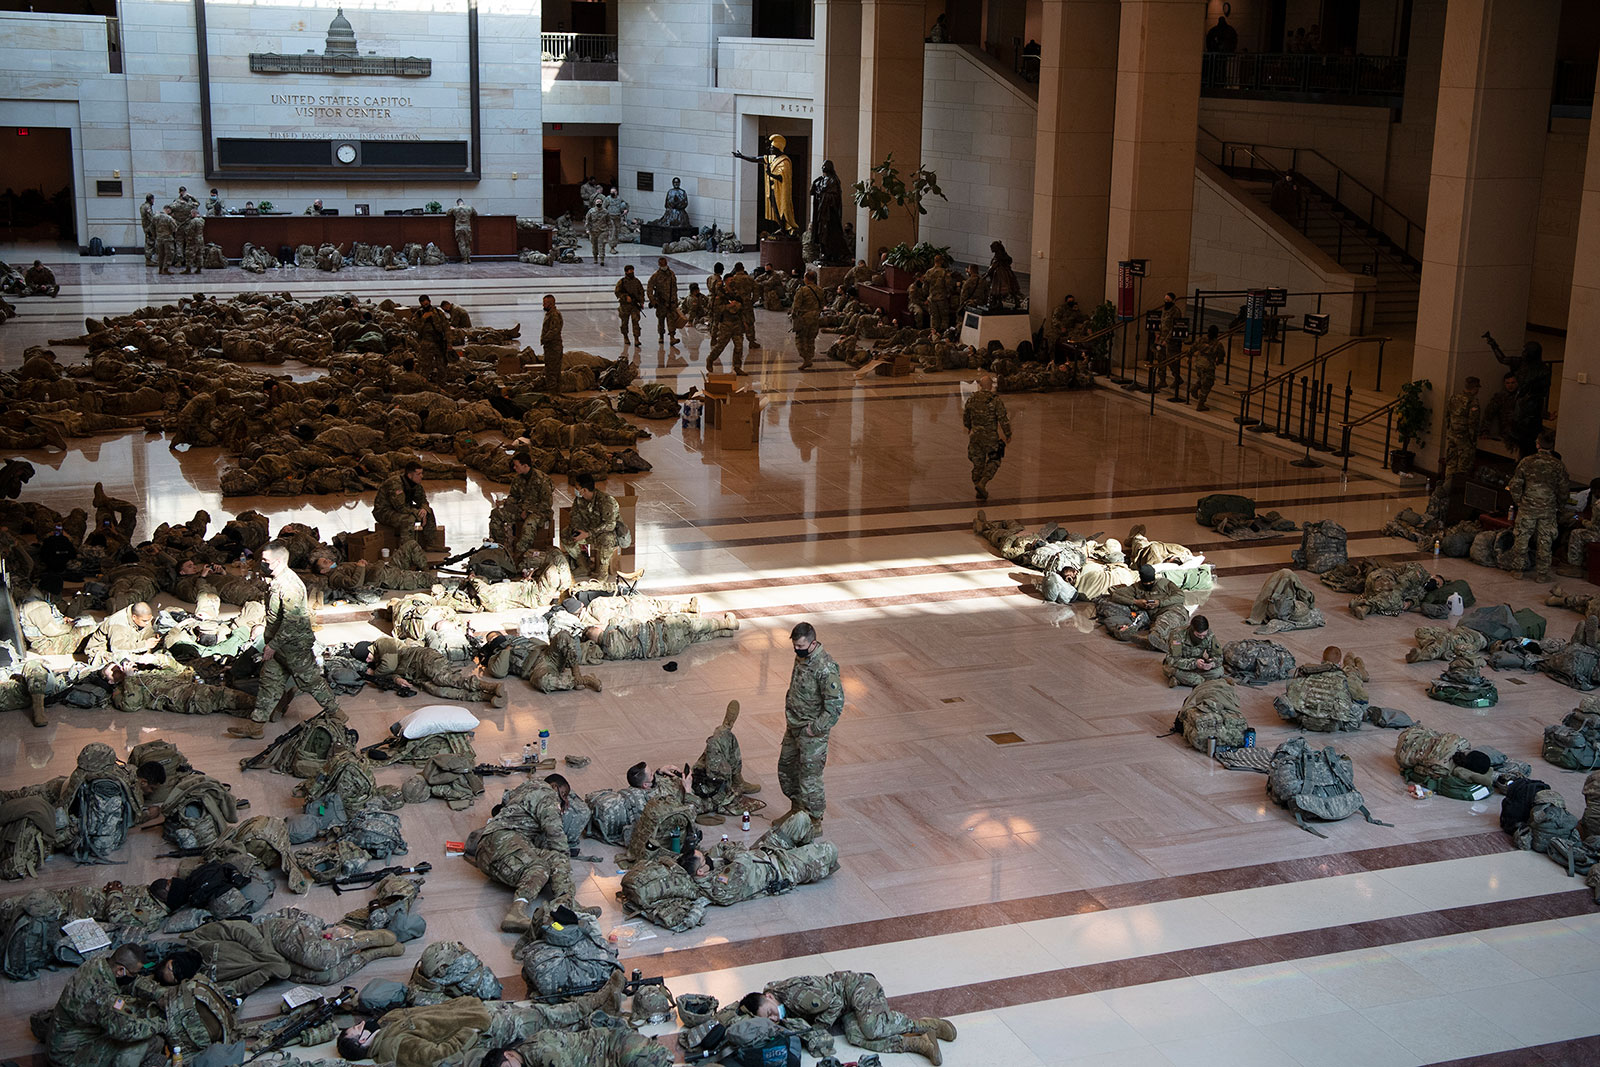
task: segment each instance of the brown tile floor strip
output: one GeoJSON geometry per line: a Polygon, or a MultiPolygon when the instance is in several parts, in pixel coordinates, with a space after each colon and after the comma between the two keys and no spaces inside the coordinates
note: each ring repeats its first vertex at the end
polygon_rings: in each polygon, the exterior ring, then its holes
{"type": "MultiPolygon", "coordinates": [[[[1225,892],[1512,851],[1509,836],[1496,832],[1361,850],[1301,860],[1283,861],[998,902],[985,909],[955,908],[678,950],[665,946],[662,954],[632,957],[627,964],[667,978],[788,958],[991,927],[997,911],[1010,924],[1225,892]]],[[[1528,918],[1511,918],[1504,922],[1526,922],[1553,916],[1538,913],[1528,918]]],[[[1528,911],[1529,901],[1515,901],[1516,905],[1528,911]]]]}
{"type": "Polygon", "coordinates": [[[1600,1036],[1591,1036],[1434,1063],[1428,1067],[1593,1067],[1600,1062],[1600,1036]]]}
{"type": "Polygon", "coordinates": [[[1340,926],[1305,931],[1206,948],[1159,954],[1015,977],[999,981],[934,990],[891,999],[892,1006],[914,1017],[941,1016],[991,1010],[1062,997],[1241,968],[1454,934],[1468,933],[1554,918],[1593,913],[1593,896],[1586,888],[1556,894],[1340,926]]]}

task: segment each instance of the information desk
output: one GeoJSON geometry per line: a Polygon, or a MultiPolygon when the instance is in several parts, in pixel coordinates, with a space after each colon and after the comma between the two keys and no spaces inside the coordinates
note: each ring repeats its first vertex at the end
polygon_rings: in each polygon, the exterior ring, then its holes
{"type": "MultiPolygon", "coordinates": [[[[398,249],[406,243],[435,244],[452,260],[458,258],[451,217],[445,215],[273,215],[205,217],[205,240],[219,245],[227,258],[238,259],[246,242],[264,248],[276,256],[281,246],[320,245],[326,243],[342,246],[346,254],[354,241],[376,246],[390,245],[398,249]]],[[[515,256],[519,252],[516,216],[477,216],[474,221],[473,254],[488,256],[515,256]]],[[[548,243],[548,233],[541,231],[533,234],[529,244],[548,243]]]]}

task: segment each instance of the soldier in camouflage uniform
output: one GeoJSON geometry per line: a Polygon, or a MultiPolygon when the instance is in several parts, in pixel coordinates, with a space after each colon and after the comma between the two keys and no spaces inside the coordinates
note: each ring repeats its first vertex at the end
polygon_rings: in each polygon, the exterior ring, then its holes
{"type": "Polygon", "coordinates": [[[1358,619],[1363,619],[1370,613],[1393,616],[1419,608],[1429,579],[1426,569],[1417,563],[1407,563],[1397,567],[1375,566],[1366,574],[1362,593],[1350,601],[1350,612],[1358,619]]]}
{"type": "Polygon", "coordinates": [[[427,378],[436,379],[442,374],[449,355],[451,340],[451,329],[447,316],[432,304],[428,295],[420,295],[414,319],[414,331],[417,369],[427,378]]]}
{"type": "Polygon", "coordinates": [[[988,499],[987,485],[997,473],[1012,431],[1005,404],[995,391],[995,384],[993,376],[986,373],[979,377],[979,389],[969,398],[963,411],[963,423],[969,434],[968,455],[972,465],[972,481],[977,499],[988,499]]]}
{"type": "Polygon", "coordinates": [[[1245,622],[1258,627],[1257,634],[1316,628],[1326,624],[1323,615],[1315,606],[1315,595],[1291,569],[1283,568],[1269,576],[1255,600],[1245,622]]]}
{"type": "MultiPolygon", "coordinates": [[[[1152,355],[1152,360],[1161,365],[1156,368],[1157,377],[1156,388],[1162,388],[1166,386],[1168,369],[1164,362],[1181,351],[1181,342],[1174,337],[1177,320],[1182,317],[1182,307],[1176,303],[1176,294],[1169,291],[1165,295],[1155,340],[1155,349],[1152,355]]],[[[1171,367],[1174,387],[1182,385],[1178,365],[1175,361],[1171,367]]]]}
{"type": "Polygon", "coordinates": [[[844,710],[844,698],[838,665],[822,647],[811,624],[802,621],[791,630],[791,640],[796,657],[785,699],[786,728],[781,742],[778,769],[780,788],[795,810],[805,811],[819,822],[825,815],[825,791],[823,778],[830,733],[844,710]]]}
{"type": "Polygon", "coordinates": [[[604,207],[604,200],[597,196],[584,218],[584,229],[591,241],[592,257],[595,264],[604,265],[606,248],[610,233],[610,220],[604,207]]]}
{"type": "Polygon", "coordinates": [[[553,488],[548,475],[533,466],[526,453],[518,452],[511,459],[513,477],[508,495],[490,511],[490,539],[507,548],[518,562],[534,549],[540,530],[551,526],[553,522],[553,488]]]}
{"type": "Polygon", "coordinates": [[[680,860],[680,864],[694,881],[700,892],[718,906],[730,906],[759,896],[780,894],[798,886],[824,880],[839,869],[837,847],[830,842],[812,841],[785,849],[762,844],[750,849],[741,842],[729,840],[717,843],[704,851],[696,850],[680,860]]]}
{"type": "Polygon", "coordinates": [[[1467,378],[1461,391],[1452,395],[1447,402],[1440,439],[1441,451],[1438,480],[1429,501],[1427,512],[1435,521],[1442,522],[1452,485],[1458,477],[1470,473],[1476,461],[1477,445],[1483,426],[1482,411],[1477,399],[1481,386],[1480,379],[1474,376],[1467,378]]]}
{"type": "Polygon", "coordinates": [[[852,971],[837,971],[822,975],[798,976],[768,984],[764,992],[747,994],[740,1002],[741,1010],[775,1021],[786,1016],[829,1027],[839,1023],[849,1044],[875,1052],[909,1052],[923,1055],[936,1065],[943,1062],[938,1042],[956,1039],[956,1027],[947,1020],[933,1017],[914,1019],[889,1007],[884,989],[872,974],[852,971]]]}
{"type": "MultiPolygon", "coordinates": [[[[560,801],[548,778],[544,781],[531,780],[506,793],[487,824],[475,834],[476,844],[468,859],[492,879],[513,889],[514,897],[500,925],[503,931],[522,933],[531,927],[531,906],[547,890],[553,903],[576,907],[576,887],[573,879],[560,801]]],[[[600,909],[581,909],[597,915],[600,909]]]]}
{"type": "Polygon", "coordinates": [[[692,786],[701,814],[700,821],[710,825],[720,824],[724,814],[732,814],[741,809],[747,795],[759,792],[761,785],[746,781],[742,775],[743,763],[739,742],[733,731],[741,707],[738,700],[730,700],[727,706],[724,719],[708,738],[702,753],[693,766],[692,786]]]}
{"type": "Polygon", "coordinates": [[[203,272],[205,242],[204,233],[204,216],[196,210],[183,226],[182,233],[184,245],[185,270],[181,273],[190,273],[199,274],[203,272]]]}
{"type": "Polygon", "coordinates": [[[239,717],[247,717],[255,702],[254,697],[242,691],[204,683],[188,668],[150,668],[130,671],[114,664],[104,669],[104,677],[111,685],[112,705],[124,712],[149,710],[191,715],[225,713],[239,717]]]}
{"type": "Polygon", "coordinates": [[[955,294],[955,282],[948,270],[948,260],[942,254],[935,258],[934,265],[924,272],[921,278],[924,287],[925,301],[928,310],[931,328],[940,335],[950,328],[955,294]]]}
{"type": "Polygon", "coordinates": [[[163,207],[162,211],[152,216],[151,231],[154,238],[156,253],[156,263],[159,274],[171,274],[170,266],[174,259],[176,239],[179,233],[178,224],[173,218],[170,207],[163,207]]]}
{"type": "MultiPolygon", "coordinates": [[[[761,347],[755,335],[754,326],[754,313],[758,300],[756,285],[741,263],[735,263],[731,273],[724,280],[723,291],[725,296],[739,303],[739,327],[750,351],[761,347]]],[[[739,360],[736,347],[735,366],[737,372],[739,360]]]]}
{"type": "Polygon", "coordinates": [[[433,695],[452,700],[479,700],[488,702],[495,707],[505,707],[507,697],[501,684],[487,681],[462,664],[453,663],[445,653],[418,643],[401,641],[391,637],[380,637],[375,640],[359,642],[354,646],[353,657],[369,665],[369,674],[380,679],[402,678],[433,695]]]}
{"type": "Polygon", "coordinates": [[[1283,695],[1275,698],[1274,705],[1280,717],[1304,729],[1325,732],[1358,730],[1364,720],[1369,703],[1359,665],[1343,666],[1343,652],[1337,646],[1331,646],[1324,651],[1321,663],[1298,666],[1283,695]]]}
{"type": "Polygon", "coordinates": [[[228,734],[235,737],[260,739],[264,733],[264,726],[284,699],[297,687],[309,693],[324,710],[343,718],[337,699],[327,684],[315,658],[315,643],[305,585],[288,566],[288,550],[280,544],[274,543],[263,548],[260,561],[273,577],[267,599],[263,638],[265,642],[256,704],[248,724],[230,728],[228,734]]]}
{"type": "Polygon", "coordinates": [[[46,1046],[46,1062],[52,1067],[139,1067],[147,1056],[163,1054],[164,1017],[147,1002],[121,990],[122,981],[138,973],[144,962],[144,952],[136,946],[125,946],[112,955],[92,958],[71,975],[54,1009],[46,1046]]]}
{"type": "Polygon", "coordinates": [[[546,1030],[576,1030],[595,1010],[615,1010],[623,976],[619,970],[611,983],[601,989],[558,1004],[485,1001],[475,996],[459,996],[437,1004],[424,1004],[393,1009],[374,1021],[360,1021],[342,1032],[336,1047],[344,1058],[394,1064],[398,1067],[431,1067],[456,1060],[466,1050],[488,1045],[483,1062],[488,1064],[500,1046],[515,1054],[513,1047],[546,1030]]]}
{"type": "Polygon", "coordinates": [[[554,296],[546,293],[541,301],[544,314],[540,335],[543,364],[543,388],[546,393],[558,394],[562,391],[560,380],[563,358],[563,317],[557,308],[554,296]]]}
{"type": "Polygon", "coordinates": [[[624,276],[614,285],[614,295],[618,301],[618,309],[623,347],[629,344],[628,334],[631,323],[633,337],[633,344],[637,347],[640,341],[640,327],[642,311],[646,298],[644,287],[637,278],[632,263],[624,267],[624,276]]]}
{"type": "Polygon", "coordinates": [[[732,367],[735,374],[743,374],[744,343],[741,306],[738,301],[728,297],[724,291],[725,283],[713,298],[710,311],[711,325],[711,348],[707,357],[706,368],[708,372],[717,368],[722,352],[732,342],[732,367]]]}
{"type": "Polygon", "coordinates": [[[505,1054],[492,1065],[486,1056],[484,1063],[492,1067],[669,1067],[674,1061],[672,1050],[654,1040],[628,1030],[605,1027],[574,1032],[547,1030],[535,1034],[529,1041],[505,1054]]]}
{"type": "Polygon", "coordinates": [[[646,285],[649,305],[655,312],[658,329],[658,341],[664,340],[670,332],[672,345],[679,344],[673,319],[677,311],[678,295],[676,274],[668,266],[667,257],[659,257],[657,270],[650,276],[646,285]]]}
{"type": "Polygon", "coordinates": [[[1217,637],[1209,630],[1209,621],[1204,615],[1196,614],[1190,620],[1189,626],[1176,638],[1170,642],[1161,668],[1170,688],[1179,685],[1194,687],[1203,681],[1223,677],[1222,649],[1217,637]]]}
{"type": "Polygon", "coordinates": [[[190,221],[199,214],[200,206],[198,200],[188,195],[184,187],[180,187],[178,196],[167,207],[175,223],[174,248],[174,260],[185,267],[183,273],[187,274],[195,264],[188,256],[187,237],[190,221]]]}
{"type": "Polygon", "coordinates": [[[693,643],[729,636],[739,629],[739,621],[732,613],[711,616],[694,613],[670,612],[655,618],[641,620],[620,618],[603,627],[591,626],[584,631],[584,641],[599,648],[604,660],[651,659],[680,654],[693,643]]]}
{"type": "Polygon", "coordinates": [[[1220,341],[1218,327],[1213,325],[1208,328],[1206,340],[1195,347],[1191,357],[1193,380],[1191,388],[1196,404],[1196,411],[1208,411],[1207,399],[1215,384],[1217,366],[1226,359],[1226,350],[1220,341]]]}
{"type": "Polygon", "coordinates": [[[43,655],[72,655],[77,651],[90,631],[90,627],[81,627],[63,616],[50,600],[35,590],[18,610],[20,627],[30,649],[43,655]]]}
{"type": "Polygon", "coordinates": [[[810,369],[815,357],[815,341],[820,328],[822,312],[825,298],[817,283],[817,273],[808,269],[801,284],[795,291],[790,311],[798,352],[801,360],[799,370],[810,369]]]}
{"type": "Polygon", "coordinates": [[[155,207],[155,195],[151,193],[146,195],[144,202],[140,205],[140,224],[143,236],[144,255],[147,267],[156,265],[156,238],[153,227],[155,215],[158,213],[155,207]]]}
{"type": "Polygon", "coordinates": [[[406,464],[403,471],[390,475],[380,486],[373,507],[374,522],[379,526],[388,528],[402,547],[417,539],[416,527],[419,522],[425,527],[433,527],[433,515],[423,484],[424,469],[421,463],[413,461],[406,464]]]}
{"type": "Polygon", "coordinates": [[[606,581],[610,579],[617,550],[617,527],[620,520],[620,509],[615,499],[609,494],[597,489],[592,474],[578,474],[575,479],[576,495],[568,516],[567,526],[562,530],[562,546],[572,563],[574,574],[606,581]],[[585,559],[585,546],[592,548],[592,560],[585,559]]]}
{"type": "Polygon", "coordinates": [[[1553,543],[1559,532],[1557,521],[1560,507],[1567,499],[1570,488],[1570,478],[1562,460],[1554,453],[1554,434],[1544,429],[1537,438],[1537,451],[1519,461],[1506,488],[1517,508],[1512,558],[1519,567],[1531,566],[1536,580],[1549,582],[1553,543]]]}
{"type": "Polygon", "coordinates": [[[458,197],[455,206],[446,213],[452,218],[453,233],[461,263],[471,263],[472,243],[472,222],[476,215],[475,209],[464,204],[464,200],[458,197]]]}

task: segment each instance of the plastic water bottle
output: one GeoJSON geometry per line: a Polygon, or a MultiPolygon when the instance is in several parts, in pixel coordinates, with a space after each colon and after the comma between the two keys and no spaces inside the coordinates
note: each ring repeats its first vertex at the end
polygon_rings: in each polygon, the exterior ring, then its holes
{"type": "Polygon", "coordinates": [[[534,757],[534,750],[532,742],[524,745],[523,760],[525,764],[533,761],[534,757]]]}
{"type": "Polygon", "coordinates": [[[1436,537],[1433,544],[1433,554],[1436,559],[1441,555],[1441,538],[1436,537]]]}
{"type": "Polygon", "coordinates": [[[1255,747],[1256,735],[1256,731],[1252,728],[1247,728],[1244,733],[1244,748],[1251,748],[1255,747]]]}
{"type": "Polygon", "coordinates": [[[750,814],[747,810],[742,813],[742,830],[747,832],[751,829],[750,814]]]}
{"type": "Polygon", "coordinates": [[[539,731],[538,737],[539,749],[539,754],[541,758],[547,755],[550,741],[550,731],[547,729],[539,731]]]}
{"type": "Polygon", "coordinates": [[[1516,512],[1516,508],[1515,504],[1508,505],[1507,520],[1511,522],[1515,522],[1516,512]]]}
{"type": "Polygon", "coordinates": [[[172,1067],[182,1067],[184,1062],[181,1047],[175,1046],[173,1048],[171,1061],[172,1067]]]}

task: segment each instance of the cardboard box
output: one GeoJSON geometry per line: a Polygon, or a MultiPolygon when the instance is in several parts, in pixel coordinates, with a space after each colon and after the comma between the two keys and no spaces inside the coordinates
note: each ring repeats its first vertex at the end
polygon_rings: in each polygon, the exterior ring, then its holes
{"type": "MultiPolygon", "coordinates": [[[[639,540],[639,532],[637,524],[637,508],[638,500],[631,483],[624,483],[619,492],[611,492],[619,506],[619,519],[632,533],[632,544],[625,548],[620,548],[614,558],[613,572],[630,572],[636,569],[636,551],[639,540]]],[[[559,528],[565,530],[570,519],[571,506],[564,506],[559,509],[556,520],[559,528]]],[[[609,488],[601,484],[600,489],[610,492],[609,488]]]]}
{"type": "Polygon", "coordinates": [[[706,378],[705,393],[709,396],[727,396],[733,394],[737,388],[738,376],[731,373],[707,373],[706,378]]]}
{"type": "Polygon", "coordinates": [[[901,353],[886,361],[876,368],[875,373],[880,376],[902,377],[911,375],[911,364],[909,355],[901,353]]]}
{"type": "Polygon", "coordinates": [[[502,355],[498,356],[497,363],[497,374],[501,377],[509,377],[519,374],[524,370],[520,354],[516,355],[502,355]]]}
{"type": "Polygon", "coordinates": [[[761,406],[757,394],[745,392],[735,394],[722,404],[718,429],[720,433],[722,448],[742,450],[755,448],[759,438],[761,406]]]}
{"type": "Polygon", "coordinates": [[[349,533],[346,538],[347,560],[352,561],[364,559],[371,563],[376,564],[380,558],[383,545],[383,533],[368,529],[349,533]]]}

